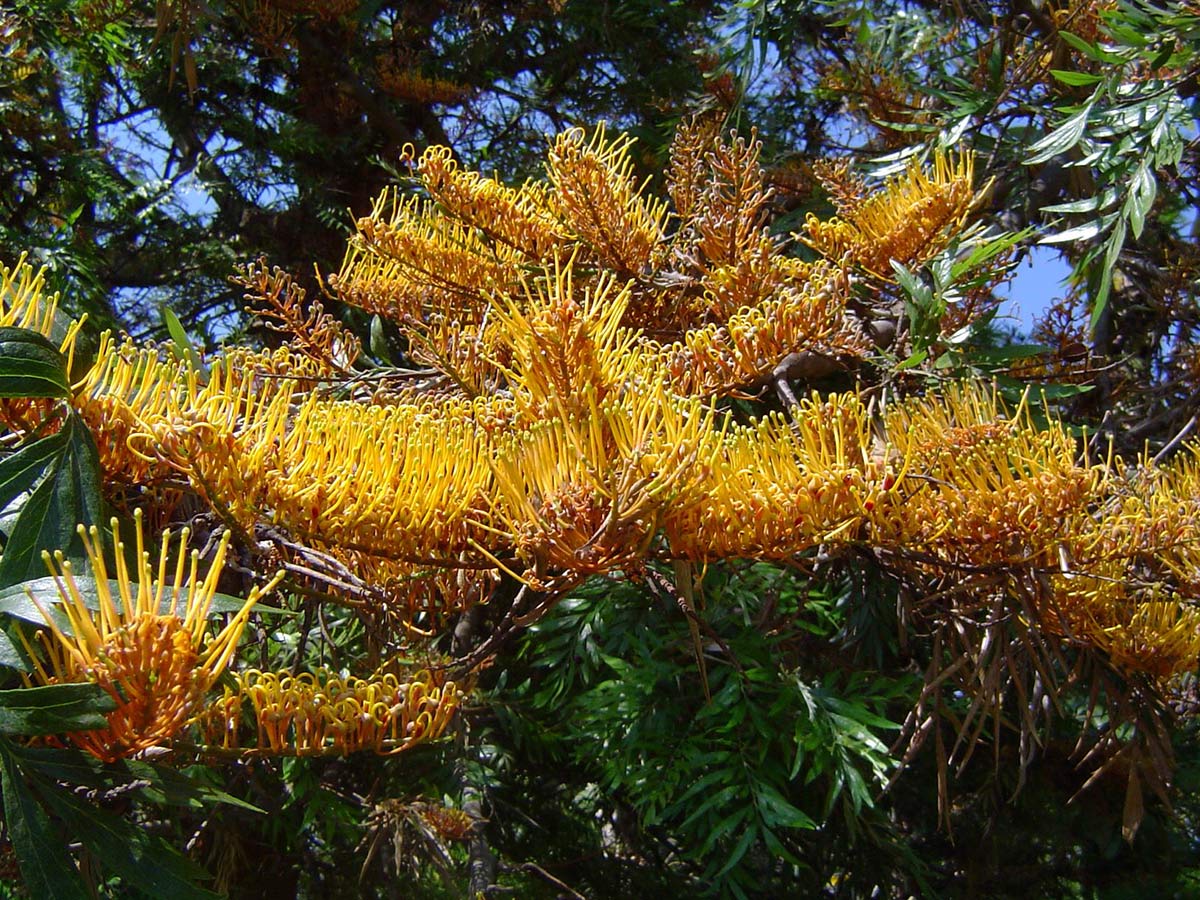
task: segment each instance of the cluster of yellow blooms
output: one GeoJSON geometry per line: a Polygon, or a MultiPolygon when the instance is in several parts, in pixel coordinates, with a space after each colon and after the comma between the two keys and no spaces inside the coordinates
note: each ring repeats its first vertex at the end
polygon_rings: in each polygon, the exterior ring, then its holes
{"type": "MultiPolygon", "coordinates": [[[[846,202],[839,219],[806,222],[804,239],[828,258],[812,264],[790,259],[759,223],[767,197],[754,143],[703,145],[696,125],[680,139],[670,177],[677,221],[634,180],[626,139],[568,131],[550,148],[547,181],[512,188],[456,166],[446,150],[432,149],[414,163],[429,198],[386,195],[363,221],[334,286],[342,298],[393,320],[408,340],[412,355],[450,378],[451,393],[335,400],[317,387],[328,374],[301,353],[228,353],[207,373],[107,338],[71,401],[96,432],[107,478],[146,486],[164,478],[183,479],[245,531],[262,522],[402,590],[405,579],[431,571],[508,572],[537,591],[559,592],[593,574],[636,571],[651,561],[784,560],[839,546],[871,547],[930,591],[957,571],[988,574],[973,602],[984,604],[1018,574],[1037,585],[1039,626],[1067,643],[1101,650],[1122,670],[1164,680],[1194,668],[1200,653],[1200,614],[1194,608],[1200,559],[1200,466],[1192,454],[1169,470],[1078,460],[1076,441],[1055,421],[1038,428],[1024,407],[1009,412],[989,389],[967,386],[873,410],[854,393],[806,398],[782,414],[744,423],[717,409],[712,398],[755,389],[792,353],[862,359],[870,346],[860,323],[846,310],[854,271],[888,278],[890,259],[916,266],[944,248],[976,200],[970,156],[912,168],[870,197],[846,202]]],[[[394,751],[443,732],[461,696],[453,682],[245,673],[203,719],[211,740],[228,748],[241,746],[237,720],[249,700],[263,752],[394,751]]],[[[175,626],[141,593],[92,629],[63,569],[63,593],[76,638],[52,630],[42,680],[94,678],[135,699],[180,685],[159,731],[86,738],[92,751],[110,755],[146,746],[195,713],[196,698],[227,663],[245,612],[203,650],[204,591],[175,626]],[[139,642],[164,665],[153,689],[124,684],[114,642],[139,642]]],[[[24,322],[48,322],[26,270],[5,274],[3,315],[24,322]]],[[[479,578],[445,579],[425,611],[455,610],[481,598],[479,578]]],[[[94,536],[88,554],[102,567],[94,536]]]]}
{"type": "MultiPolygon", "coordinates": [[[[47,297],[44,292],[45,284],[44,272],[32,268],[24,254],[12,268],[0,263],[0,328],[18,328],[31,330],[48,339],[52,339],[59,316],[57,294],[47,297]]],[[[40,398],[6,397],[0,399],[0,423],[16,434],[28,433],[46,418],[46,414],[53,406],[53,401],[40,398]]],[[[68,355],[68,369],[73,358],[75,339],[83,323],[83,319],[69,322],[60,342],[60,349],[68,355]]]]}
{"type": "Polygon", "coordinates": [[[840,216],[824,221],[811,214],[805,222],[804,241],[827,257],[837,259],[846,254],[865,271],[890,278],[892,260],[909,265],[920,264],[935,256],[943,247],[943,236],[962,228],[977,196],[973,180],[973,157],[966,153],[956,161],[936,154],[932,171],[927,171],[915,160],[882,190],[858,202],[843,202],[840,216]]]}
{"type": "Polygon", "coordinates": [[[1101,470],[1076,464],[1076,442],[1057,424],[1040,430],[1030,421],[1024,405],[1008,417],[995,395],[968,388],[951,388],[943,398],[902,404],[888,413],[885,427],[893,453],[905,460],[909,475],[897,486],[892,502],[909,513],[903,518],[887,515],[877,516],[874,527],[882,540],[934,555],[940,562],[978,567],[1011,565],[1058,566],[1057,544],[1064,538],[1063,527],[1069,516],[1101,496],[1101,470]]]}
{"type": "Polygon", "coordinates": [[[212,685],[229,664],[253,608],[261,595],[278,584],[280,574],[262,588],[255,587],[216,637],[206,636],[213,599],[229,545],[229,532],[222,536],[207,574],[200,576],[198,551],[187,554],[188,532],[185,528],[175,543],[169,531],[163,535],[156,569],[152,571],[149,551],[144,546],[141,514],[136,515],[135,569],[131,574],[117,523],[114,519],[116,569],[110,582],[98,528],[80,529],[90,566],[98,610],[88,606],[70,562],[57,552],[51,567],[60,598],[49,608],[33,597],[48,625],[33,638],[43,652],[38,654],[30,643],[24,644],[35,664],[34,678],[44,684],[91,681],[103,687],[117,703],[104,729],[69,734],[71,741],[104,761],[113,761],[172,739],[199,712],[212,685]],[[54,609],[66,619],[63,628],[54,609]]]}
{"type": "Polygon", "coordinates": [[[367,749],[382,754],[398,753],[418,743],[439,738],[448,727],[463,697],[456,682],[438,679],[428,671],[416,672],[402,680],[390,672],[367,679],[338,676],[324,670],[296,675],[248,670],[235,674],[236,688],[226,688],[223,696],[210,705],[201,718],[201,727],[211,745],[231,750],[242,747],[239,733],[243,706],[249,701],[258,730],[252,749],[262,754],[306,756],[328,754],[342,755],[367,749]]]}

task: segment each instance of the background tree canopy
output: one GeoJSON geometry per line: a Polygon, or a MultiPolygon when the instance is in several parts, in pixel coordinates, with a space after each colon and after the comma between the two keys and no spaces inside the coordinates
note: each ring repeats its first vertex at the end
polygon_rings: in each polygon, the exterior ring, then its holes
{"type": "Polygon", "coordinates": [[[1197,193],[1200,136],[1200,9],[1193,3],[444,2],[16,2],[0,15],[0,533],[0,758],[6,891],[34,896],[643,896],[662,889],[717,896],[1182,897],[1200,893],[1196,738],[1200,514],[1197,193]],[[1004,285],[1033,248],[1062,254],[1073,275],[1054,296],[1018,298],[1043,312],[1030,335],[1017,334],[1000,313],[1004,285]]]}

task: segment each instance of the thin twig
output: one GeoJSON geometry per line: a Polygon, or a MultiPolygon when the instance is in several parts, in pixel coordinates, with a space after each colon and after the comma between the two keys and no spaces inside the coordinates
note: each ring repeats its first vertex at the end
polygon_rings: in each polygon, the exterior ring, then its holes
{"type": "Polygon", "coordinates": [[[575,900],[587,900],[587,898],[553,875],[533,862],[523,862],[518,867],[520,870],[530,872],[547,881],[566,893],[575,900]]]}
{"type": "Polygon", "coordinates": [[[1188,421],[1164,447],[1156,454],[1152,460],[1152,465],[1157,465],[1187,437],[1200,420],[1200,413],[1195,413],[1188,421]]]}

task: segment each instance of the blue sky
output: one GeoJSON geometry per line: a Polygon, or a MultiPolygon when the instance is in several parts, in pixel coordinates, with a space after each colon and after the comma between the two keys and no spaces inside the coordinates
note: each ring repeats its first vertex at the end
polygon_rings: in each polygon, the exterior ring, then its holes
{"type": "Polygon", "coordinates": [[[1060,254],[1055,248],[1034,246],[1020,263],[1012,280],[997,292],[1008,298],[1001,308],[1001,315],[1010,317],[1010,324],[1014,325],[1021,334],[1028,336],[1036,319],[1057,299],[1063,296],[1066,290],[1066,279],[1071,270],[1069,265],[1063,261],[1060,254]]]}

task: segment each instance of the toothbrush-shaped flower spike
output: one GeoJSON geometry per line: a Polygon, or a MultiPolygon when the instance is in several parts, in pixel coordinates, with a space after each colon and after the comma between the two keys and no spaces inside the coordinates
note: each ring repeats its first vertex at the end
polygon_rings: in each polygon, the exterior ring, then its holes
{"type": "Polygon", "coordinates": [[[70,741],[104,761],[113,761],[172,739],[201,707],[204,695],[230,663],[255,602],[278,583],[281,572],[263,588],[254,587],[242,606],[215,636],[207,636],[208,620],[229,544],[228,532],[221,538],[208,573],[201,575],[199,552],[187,553],[188,529],[182,531],[177,542],[169,532],[163,535],[156,572],[151,569],[150,553],[145,549],[141,516],[136,514],[136,561],[132,572],[114,519],[116,571],[110,577],[98,528],[79,528],[91,568],[97,609],[84,600],[85,587],[61,552],[46,558],[60,595],[52,610],[33,597],[48,626],[34,640],[41,645],[41,655],[25,644],[36,662],[32,680],[40,684],[93,682],[103,687],[119,705],[107,715],[107,728],[69,734],[70,741]]]}

